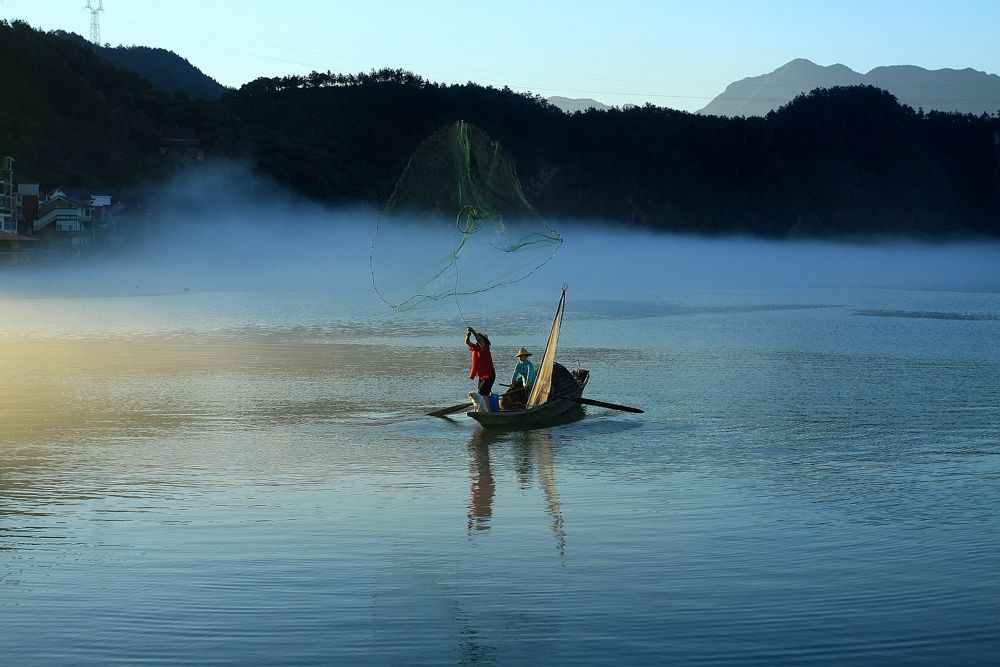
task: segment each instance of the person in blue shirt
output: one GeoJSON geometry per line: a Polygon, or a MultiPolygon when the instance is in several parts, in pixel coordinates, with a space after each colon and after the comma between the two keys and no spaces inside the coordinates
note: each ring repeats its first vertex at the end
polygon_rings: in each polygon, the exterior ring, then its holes
{"type": "Polygon", "coordinates": [[[522,346],[517,352],[518,363],[515,367],[509,389],[500,399],[500,406],[502,410],[514,410],[523,409],[526,405],[531,387],[535,381],[537,370],[537,366],[527,358],[532,355],[522,346]]]}
{"type": "Polygon", "coordinates": [[[534,363],[527,358],[533,355],[521,346],[516,355],[518,362],[513,373],[511,384],[514,385],[517,381],[519,377],[523,379],[523,384],[526,388],[530,388],[534,384],[537,368],[534,363]]]}

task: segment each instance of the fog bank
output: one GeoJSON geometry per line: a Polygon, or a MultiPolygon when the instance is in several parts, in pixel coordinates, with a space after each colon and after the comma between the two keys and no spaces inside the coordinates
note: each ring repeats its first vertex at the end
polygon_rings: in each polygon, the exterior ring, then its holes
{"type": "MultiPolygon", "coordinates": [[[[146,192],[144,198],[150,216],[140,221],[146,231],[116,251],[97,254],[0,273],[0,295],[116,295],[219,291],[347,290],[376,297],[368,260],[378,211],[369,209],[334,209],[303,201],[240,164],[222,163],[191,170],[146,192]]],[[[938,244],[898,241],[858,244],[811,241],[769,241],[756,239],[681,237],[616,228],[598,228],[553,220],[552,225],[566,240],[552,260],[524,281],[530,287],[549,288],[568,281],[578,289],[620,290],[623,296],[646,289],[698,289],[864,287],[930,290],[1000,290],[1000,243],[993,241],[938,244]]],[[[453,249],[439,247],[440,237],[413,229],[413,244],[401,251],[401,259],[446,257],[453,249]]],[[[489,298],[505,298],[502,290],[491,292],[489,298]]]]}
{"type": "Polygon", "coordinates": [[[544,274],[554,273],[576,281],[577,285],[695,289],[866,287],[927,290],[1000,290],[1000,245],[998,241],[927,243],[905,240],[881,240],[864,244],[828,241],[780,241],[733,237],[715,238],[664,235],[644,232],[558,226],[567,239],[558,256],[543,269],[544,274]]]}

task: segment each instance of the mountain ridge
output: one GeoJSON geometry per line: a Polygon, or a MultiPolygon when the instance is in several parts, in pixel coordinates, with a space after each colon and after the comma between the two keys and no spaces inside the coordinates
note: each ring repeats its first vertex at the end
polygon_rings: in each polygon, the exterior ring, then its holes
{"type": "Polygon", "coordinates": [[[547,102],[567,113],[584,112],[592,108],[601,111],[607,110],[611,107],[595,100],[591,98],[569,98],[561,96],[553,96],[546,98],[547,102]]]}
{"type": "Polygon", "coordinates": [[[900,103],[917,109],[977,114],[991,114],[1000,109],[1000,76],[968,68],[959,70],[947,68],[932,70],[913,65],[878,66],[863,75],[840,63],[823,66],[804,58],[797,58],[766,74],[745,78],[729,84],[722,93],[697,112],[702,115],[735,116],[762,116],[785,105],[797,96],[818,88],[855,85],[870,85],[889,91],[900,103]]]}
{"type": "Polygon", "coordinates": [[[69,40],[94,51],[100,57],[119,68],[139,75],[147,80],[156,88],[168,94],[182,93],[192,99],[199,99],[209,101],[216,100],[229,89],[204,73],[197,67],[181,56],[166,49],[134,45],[113,47],[94,44],[76,33],[61,31],[53,31],[56,36],[69,40]]]}

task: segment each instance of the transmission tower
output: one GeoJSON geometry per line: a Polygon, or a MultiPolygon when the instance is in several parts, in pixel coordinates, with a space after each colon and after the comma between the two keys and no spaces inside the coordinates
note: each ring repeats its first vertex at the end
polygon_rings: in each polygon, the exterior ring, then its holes
{"type": "Polygon", "coordinates": [[[101,41],[100,26],[100,21],[99,17],[102,12],[103,14],[103,0],[97,0],[98,3],[96,8],[92,6],[91,0],[87,0],[87,3],[84,9],[90,11],[91,15],[91,40],[94,44],[99,45],[101,41]]]}

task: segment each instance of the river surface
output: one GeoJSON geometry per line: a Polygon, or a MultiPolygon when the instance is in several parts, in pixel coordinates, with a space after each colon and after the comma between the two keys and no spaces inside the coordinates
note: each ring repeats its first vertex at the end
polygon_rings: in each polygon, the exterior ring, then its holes
{"type": "Polygon", "coordinates": [[[590,407],[583,420],[545,430],[489,435],[461,413],[451,420],[421,417],[427,410],[459,403],[470,389],[464,318],[490,334],[502,382],[520,345],[542,352],[559,286],[514,290],[484,306],[390,315],[365,292],[182,292],[136,296],[0,297],[0,662],[6,665],[115,664],[988,664],[1000,651],[1000,293],[887,289],[569,290],[559,360],[592,372],[588,397],[644,408],[643,416],[590,407]]]}

